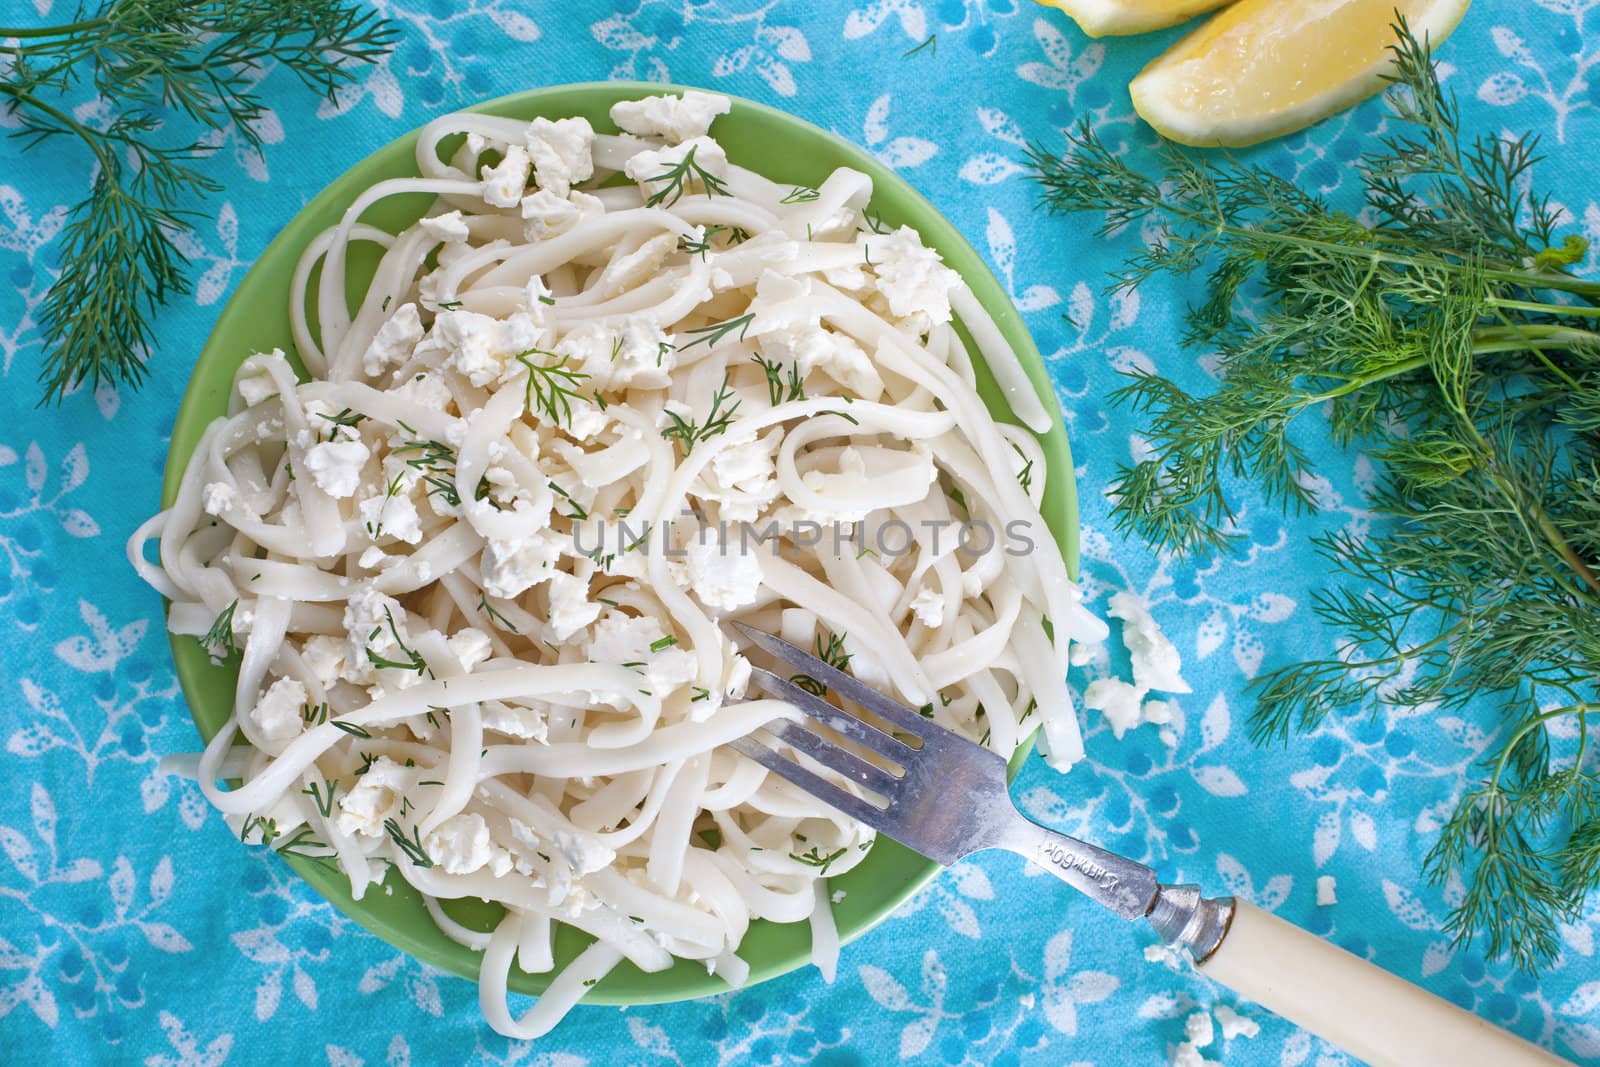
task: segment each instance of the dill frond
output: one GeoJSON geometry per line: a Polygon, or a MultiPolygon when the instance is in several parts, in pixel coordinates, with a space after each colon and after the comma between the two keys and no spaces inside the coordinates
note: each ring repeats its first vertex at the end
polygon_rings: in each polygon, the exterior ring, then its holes
{"type": "Polygon", "coordinates": [[[1240,541],[1234,499],[1244,484],[1289,513],[1315,510],[1308,440],[1319,432],[1378,461],[1379,479],[1368,503],[1381,521],[1317,540],[1336,577],[1312,605],[1335,638],[1337,654],[1271,669],[1256,679],[1252,734],[1262,741],[1314,730],[1331,715],[1403,705],[1424,714],[1474,703],[1500,711],[1477,781],[1466,787],[1423,867],[1433,881],[1461,876],[1466,893],[1446,922],[1457,941],[1482,936],[1487,950],[1532,971],[1559,952],[1558,922],[1571,921],[1600,882],[1600,782],[1587,734],[1600,700],[1600,511],[1600,283],[1570,273],[1588,251],[1581,235],[1558,235],[1559,215],[1528,186],[1538,147],[1533,137],[1463,136],[1455,99],[1440,87],[1428,49],[1399,23],[1390,135],[1358,164],[1366,210],[1359,220],[1269,172],[1229,157],[1164,147],[1151,174],[1113,153],[1085,124],[1061,158],[1035,146],[1029,156],[1049,209],[1098,212],[1106,236],[1139,226],[1148,242],[1129,256],[1113,287],[1134,287],[1163,275],[1197,279],[1204,291],[1186,316],[1184,342],[1217,354],[1217,386],[1200,396],[1157,373],[1136,373],[1114,398],[1147,419],[1151,456],[1120,469],[1113,490],[1118,525],[1165,551],[1206,556],[1240,541]]]}
{"type": "Polygon", "coordinates": [[[191,165],[215,143],[165,135],[176,126],[232,132],[251,148],[260,149],[259,123],[267,108],[257,86],[270,68],[283,66],[306,87],[327,97],[354,77],[353,65],[378,61],[396,41],[396,31],[380,16],[345,0],[111,0],[96,13],[86,12],[72,24],[48,27],[0,27],[0,104],[29,148],[57,140],[76,141],[85,149],[93,174],[89,196],[72,207],[60,245],[59,272],[40,309],[45,358],[40,375],[47,403],[84,384],[141,382],[152,340],[150,314],[170,297],[189,292],[185,258],[172,239],[197,217],[190,205],[219,187],[191,165]],[[105,126],[77,121],[60,99],[82,83],[91,87],[112,112],[105,126]]]}

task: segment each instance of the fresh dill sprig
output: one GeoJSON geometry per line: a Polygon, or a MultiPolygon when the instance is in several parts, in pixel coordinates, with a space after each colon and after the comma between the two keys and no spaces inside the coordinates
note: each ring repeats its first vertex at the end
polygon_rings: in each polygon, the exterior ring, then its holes
{"type": "Polygon", "coordinates": [[[931,35],[919,44],[903,53],[901,58],[910,58],[928,50],[930,56],[936,55],[938,45],[936,33],[931,35]]]}
{"type": "Polygon", "coordinates": [[[686,456],[699,443],[726,432],[742,401],[736,400],[730,405],[726,403],[734,395],[725,371],[721,385],[713,398],[704,423],[684,418],[675,412],[668,410],[664,414],[670,424],[660,431],[662,438],[679,442],[686,456]]]}
{"type": "Polygon", "coordinates": [[[828,867],[846,852],[846,848],[842,847],[826,854],[821,853],[816,845],[812,845],[807,852],[800,854],[791,853],[790,858],[804,865],[817,868],[819,876],[826,874],[828,867]]]}
{"type": "Polygon", "coordinates": [[[661,184],[646,201],[648,207],[672,207],[688,191],[691,184],[696,180],[700,182],[707,195],[727,195],[727,189],[724,180],[709,172],[695,161],[696,146],[690,146],[683,159],[660,174],[649,177],[644,180],[647,184],[661,184]]]}
{"type": "Polygon", "coordinates": [[[796,186],[780,200],[780,204],[787,205],[816,201],[820,195],[819,189],[808,187],[796,186]]]}
{"type": "Polygon", "coordinates": [[[708,252],[714,250],[713,238],[719,235],[725,235],[726,247],[731,247],[750,239],[751,234],[742,227],[714,224],[704,227],[701,238],[693,240],[687,237],[679,237],[678,250],[705,259],[708,252]]]}
{"type": "Polygon", "coordinates": [[[683,351],[702,343],[714,347],[729,335],[737,332],[739,340],[743,340],[754,317],[754,312],[736,318],[684,331],[696,338],[678,347],[683,351]]]}
{"type": "Polygon", "coordinates": [[[763,370],[768,388],[770,403],[775,407],[786,401],[802,401],[806,399],[802,377],[797,364],[789,365],[786,378],[782,362],[775,359],[768,360],[757,354],[753,359],[763,370]]]}
{"type": "MultiPolygon", "coordinates": [[[[830,633],[825,643],[821,634],[816,635],[814,652],[821,661],[841,671],[847,671],[851,657],[844,649],[845,635],[830,633]]],[[[798,673],[789,678],[790,682],[814,695],[821,696],[827,693],[827,685],[808,674],[798,673]]]]}
{"type": "Polygon", "coordinates": [[[423,868],[431,868],[434,864],[428,855],[420,839],[420,828],[414,824],[409,837],[404,831],[397,819],[391,817],[385,820],[384,827],[390,838],[413,865],[423,868]]]}
{"type": "Polygon", "coordinates": [[[486,593],[480,591],[480,600],[478,606],[479,610],[497,626],[513,634],[520,634],[518,628],[514,625],[488,601],[486,593]]]}
{"type": "MultiPolygon", "coordinates": [[[[385,607],[384,613],[392,638],[399,649],[407,658],[403,660],[391,660],[374,652],[370,647],[366,648],[367,657],[372,666],[379,669],[397,669],[414,672],[420,676],[426,673],[432,675],[422,654],[406,645],[400,636],[390,608],[385,607]]],[[[382,630],[374,631],[374,637],[382,630]]]]}
{"type": "Polygon", "coordinates": [[[1306,444],[1322,425],[1336,445],[1377,459],[1380,473],[1367,505],[1378,519],[1316,540],[1340,580],[1314,597],[1314,610],[1335,634],[1336,654],[1267,671],[1256,680],[1252,732],[1260,740],[1316,730],[1331,716],[1400,706],[1421,714],[1497,705],[1502,722],[1490,732],[1479,779],[1461,795],[1423,866],[1435,883],[1461,877],[1465,892],[1445,924],[1457,942],[1481,936],[1488,953],[1536,970],[1560,952],[1559,923],[1573,922],[1600,881],[1600,778],[1589,742],[1600,670],[1600,282],[1571,273],[1588,252],[1581,236],[1558,237],[1561,215],[1528,188],[1537,147],[1533,137],[1463,136],[1455,98],[1441,89],[1428,49],[1399,24],[1389,136],[1359,163],[1367,220],[1343,212],[1266,170],[1231,159],[1165,148],[1159,173],[1147,174],[1113,153],[1085,123],[1064,159],[1035,148],[1030,157],[1050,208],[1099,212],[1107,233],[1137,225],[1151,239],[1129,258],[1117,286],[1134,286],[1161,275],[1203,276],[1207,293],[1187,316],[1186,342],[1218,356],[1216,390],[1197,396],[1155,372],[1140,372],[1114,396],[1148,418],[1149,457],[1123,469],[1113,489],[1117,521],[1159,548],[1181,554],[1214,554],[1242,541],[1233,494],[1246,481],[1287,511],[1315,511],[1314,464],[1306,444]]]}
{"type": "Polygon", "coordinates": [[[331,780],[325,778],[322,783],[312,782],[301,790],[302,794],[311,798],[319,813],[325,819],[331,817],[335,792],[339,783],[337,779],[331,780]]]}
{"type": "Polygon", "coordinates": [[[568,368],[569,357],[534,348],[525,351],[514,357],[529,371],[525,389],[525,405],[530,412],[541,412],[557,425],[570,425],[572,418],[571,400],[581,399],[575,388],[588,378],[588,374],[568,368]],[[531,359],[534,355],[546,356],[556,361],[548,366],[536,363],[531,359]]]}
{"type": "Polygon", "coordinates": [[[192,165],[230,133],[252,150],[260,150],[267,105],[258,85],[273,67],[286,67],[304,86],[327,97],[355,77],[353,65],[378,61],[397,39],[392,25],[348,0],[111,0],[96,12],[85,10],[70,24],[46,27],[0,27],[0,98],[10,125],[30,148],[58,139],[78,142],[86,150],[91,192],[73,207],[63,232],[56,276],[38,312],[46,355],[40,373],[46,403],[83,384],[141,383],[152,338],[150,315],[169,298],[191,291],[180,237],[198,217],[191,205],[221,186],[192,165]],[[80,120],[61,98],[84,85],[106,106],[104,120],[80,120]]]}
{"type": "Polygon", "coordinates": [[[219,659],[235,654],[238,650],[233,627],[234,618],[239,602],[236,598],[217,617],[200,642],[211,655],[219,659]]]}
{"type": "Polygon", "coordinates": [[[562,498],[571,506],[572,510],[566,517],[575,521],[580,521],[588,518],[588,511],[573,498],[569,492],[552,479],[547,483],[551,490],[562,498]]]}
{"type": "MultiPolygon", "coordinates": [[[[405,457],[406,465],[423,473],[422,482],[429,487],[426,491],[429,496],[439,496],[448,506],[457,507],[462,503],[456,483],[456,453],[447,445],[437,440],[411,440],[393,451],[392,455],[405,457]]],[[[487,483],[481,479],[475,498],[482,499],[487,493],[487,483]]]]}

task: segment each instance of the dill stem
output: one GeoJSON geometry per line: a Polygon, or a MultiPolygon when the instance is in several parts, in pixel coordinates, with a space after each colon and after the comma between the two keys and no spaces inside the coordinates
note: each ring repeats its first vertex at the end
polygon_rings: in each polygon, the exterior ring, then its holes
{"type": "Polygon", "coordinates": [[[34,39],[69,35],[96,28],[105,24],[105,18],[99,17],[92,19],[62,25],[27,28],[0,27],[0,38],[34,39]]]}
{"type": "Polygon", "coordinates": [[[1417,356],[1392,365],[1379,372],[1369,375],[1353,377],[1340,386],[1322,393],[1305,395],[1300,402],[1301,407],[1327,402],[1384,380],[1427,367],[1429,363],[1427,356],[1417,356]]]}
{"type": "Polygon", "coordinates": [[[1529,733],[1553,719],[1573,714],[1580,715],[1580,724],[1584,724],[1584,718],[1593,707],[1588,702],[1580,702],[1543,712],[1522,724],[1507,742],[1497,761],[1491,783],[1497,793],[1500,789],[1500,782],[1511,756],[1529,733]]]}
{"type": "Polygon", "coordinates": [[[1553,304],[1536,301],[1524,301],[1491,296],[1484,302],[1491,307],[1524,311],[1540,314],[1600,317],[1600,307],[1553,304]]]}
{"type": "MultiPolygon", "coordinates": [[[[1407,267],[1452,270],[1462,269],[1463,264],[1443,256],[1420,257],[1387,250],[1375,245],[1349,245],[1249,226],[1239,226],[1159,197],[1149,202],[1149,213],[1159,212],[1168,214],[1203,227],[1218,235],[1237,235],[1247,240],[1263,240],[1319,252],[1342,259],[1365,259],[1407,267]]],[[[1600,299],[1600,283],[1564,275],[1481,267],[1481,276],[1531,289],[1552,289],[1600,299]]],[[[1380,231],[1368,231],[1375,241],[1382,241],[1387,236],[1380,231]]]]}
{"type": "Polygon", "coordinates": [[[1474,352],[1479,353],[1534,350],[1545,348],[1592,347],[1600,346],[1600,333],[1573,327],[1550,325],[1525,324],[1508,327],[1486,327],[1474,332],[1474,352]]]}
{"type": "Polygon", "coordinates": [[[105,135],[89,128],[80,123],[70,115],[46,103],[31,93],[16,88],[8,83],[0,82],[0,94],[10,97],[20,105],[30,107],[52,118],[74,133],[85,142],[100,162],[103,169],[114,172],[118,162],[114,153],[110,153],[105,143],[105,135]]]}

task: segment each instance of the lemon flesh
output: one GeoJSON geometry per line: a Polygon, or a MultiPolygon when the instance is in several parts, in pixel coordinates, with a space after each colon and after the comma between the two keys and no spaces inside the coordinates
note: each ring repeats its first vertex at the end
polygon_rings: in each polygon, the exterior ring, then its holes
{"type": "Polygon", "coordinates": [[[1244,146],[1300,129],[1381,90],[1391,65],[1396,10],[1406,18],[1415,37],[1437,44],[1457,25],[1470,0],[1242,0],[1197,29],[1152,62],[1129,85],[1135,109],[1155,129],[1170,140],[1197,146],[1244,146]]]}
{"type": "Polygon", "coordinates": [[[1063,9],[1090,37],[1137,34],[1178,24],[1196,15],[1222,6],[1230,0],[1039,0],[1045,4],[1063,9]]]}

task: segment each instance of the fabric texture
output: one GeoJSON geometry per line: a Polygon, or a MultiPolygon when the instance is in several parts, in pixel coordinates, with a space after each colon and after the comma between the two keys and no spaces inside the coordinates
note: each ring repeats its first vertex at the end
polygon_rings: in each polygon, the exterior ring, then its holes
{"type": "MultiPolygon", "coordinates": [[[[157,505],[167,437],[190,367],[223,303],[263,246],[313,194],[368,152],[442,112],[529,86],[610,78],[669,79],[772,103],[870,148],[954,219],[1015,297],[1052,372],[1079,466],[1087,591],[1096,608],[1125,588],[1147,599],[1183,654],[1194,693],[1174,699],[1170,744],[1149,725],[1118,741],[1096,716],[1087,721],[1088,761],[1064,777],[1032,758],[1013,791],[1029,815],[1154,864],[1166,878],[1241,895],[1569,1057],[1600,1063],[1599,908],[1564,929],[1562,957],[1537,979],[1449,943],[1440,926],[1457,887],[1424,884],[1418,863],[1497,725],[1495,712],[1340,717],[1284,746],[1257,749],[1244,735],[1245,683],[1261,669],[1333,647],[1307,608],[1326,571],[1308,545],[1315,532],[1366,525],[1367,460],[1324,452],[1320,515],[1291,521],[1257,507],[1246,512],[1249,546],[1205,566],[1160,559],[1113,531],[1103,491],[1139,444],[1137,418],[1105,402],[1121,371],[1152,366],[1192,383],[1204,382],[1203,359],[1177,347],[1177,318],[1193,291],[1165,280],[1129,297],[1107,298],[1102,284],[1133,238],[1098,239],[1094,219],[1043,216],[1020,164],[1025,140],[1060,146],[1063,130],[1088,116],[1113,146],[1144,154],[1154,138],[1133,118],[1125,83],[1177,33],[1092,42],[1059,12],[1019,0],[610,0],[378,0],[405,35],[392,57],[330,103],[309,99],[283,70],[266,74],[261,155],[227,133],[203,168],[223,185],[184,244],[196,278],[194,293],[161,310],[148,381],[140,391],[105,386],[39,409],[37,308],[57,263],[64,212],[88,190],[89,164],[75,145],[0,143],[0,619],[9,635],[0,681],[0,1060],[170,1065],[519,1063],[550,1067],[625,1064],[1164,1064],[1195,1010],[1225,1003],[1260,1022],[1260,1036],[1207,1046],[1207,1056],[1239,1064],[1342,1064],[1337,1051],[1174,966],[1144,959],[1151,932],[1113,919],[1009,854],[960,863],[884,924],[847,947],[831,987],[812,969],[710,1001],[634,1009],[580,1008],[550,1037],[531,1046],[505,1041],[481,1023],[474,984],[421,967],[341,917],[282,866],[240,846],[191,784],[159,775],[157,757],[199,745],[166,651],[160,604],[123,560],[124,539],[157,505]],[[1337,904],[1316,906],[1318,876],[1336,879],[1337,904]]],[[[1472,128],[1540,131],[1548,157],[1535,172],[1581,233],[1600,241],[1590,161],[1600,128],[1595,0],[1480,1],[1441,53],[1472,128]]],[[[1248,155],[1311,189],[1347,197],[1355,158],[1386,124],[1374,101],[1248,155]]],[[[70,0],[7,4],[7,20],[71,21],[70,0]]]]}

